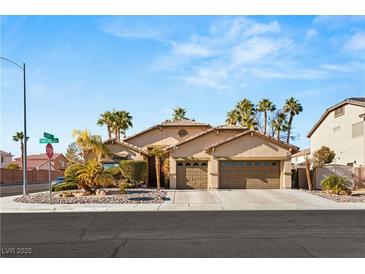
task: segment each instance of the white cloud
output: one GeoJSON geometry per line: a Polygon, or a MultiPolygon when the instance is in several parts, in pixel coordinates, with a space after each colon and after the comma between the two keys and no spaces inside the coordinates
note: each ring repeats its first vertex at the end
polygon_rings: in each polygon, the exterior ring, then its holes
{"type": "Polygon", "coordinates": [[[344,48],[347,50],[351,51],[355,51],[364,50],[365,48],[365,32],[359,32],[354,35],[345,43],[344,48]]]}
{"type": "Polygon", "coordinates": [[[173,50],[174,54],[179,55],[181,55],[187,57],[205,57],[213,55],[213,51],[206,47],[193,43],[176,43],[175,41],[173,50]]]}
{"type": "Polygon", "coordinates": [[[276,40],[258,37],[256,37],[246,41],[246,42],[232,49],[232,63],[236,65],[244,63],[250,63],[259,61],[263,59],[274,55],[281,49],[289,47],[291,43],[290,41],[285,39],[281,40],[276,40]]]}
{"type": "Polygon", "coordinates": [[[318,35],[316,34],[318,34],[316,29],[310,28],[312,29],[308,29],[306,33],[306,38],[312,38],[316,36],[318,35]]]}

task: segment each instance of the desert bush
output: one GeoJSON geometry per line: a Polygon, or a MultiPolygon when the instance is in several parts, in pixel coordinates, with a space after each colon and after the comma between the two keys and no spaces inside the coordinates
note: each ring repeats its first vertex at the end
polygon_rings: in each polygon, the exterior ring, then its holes
{"type": "Polygon", "coordinates": [[[77,172],[81,169],[82,165],[80,163],[76,163],[68,166],[65,171],[64,174],[65,183],[72,183],[77,184],[79,180],[78,181],[78,177],[77,172]]]}
{"type": "Polygon", "coordinates": [[[135,186],[139,183],[145,180],[147,176],[147,165],[146,161],[125,160],[124,160],[119,163],[119,166],[121,173],[126,179],[128,183],[132,183],[135,186]]]}
{"type": "Polygon", "coordinates": [[[13,170],[19,170],[20,168],[20,166],[18,164],[14,163],[9,163],[6,167],[6,169],[13,170]]]}
{"type": "Polygon", "coordinates": [[[127,189],[136,187],[137,186],[133,183],[131,183],[127,180],[123,180],[125,181],[121,181],[119,185],[119,187],[121,187],[125,189],[127,189]]]}
{"type": "Polygon", "coordinates": [[[120,192],[119,190],[120,194],[127,194],[128,193],[126,189],[124,188],[122,184],[119,186],[120,192]]]}
{"type": "Polygon", "coordinates": [[[70,190],[78,189],[78,184],[75,182],[66,182],[55,186],[53,186],[52,191],[57,191],[55,192],[59,191],[70,190]]]}
{"type": "Polygon", "coordinates": [[[343,195],[351,195],[351,191],[349,187],[350,183],[350,182],[343,177],[335,175],[330,175],[321,181],[322,189],[322,191],[332,194],[343,195]]]}

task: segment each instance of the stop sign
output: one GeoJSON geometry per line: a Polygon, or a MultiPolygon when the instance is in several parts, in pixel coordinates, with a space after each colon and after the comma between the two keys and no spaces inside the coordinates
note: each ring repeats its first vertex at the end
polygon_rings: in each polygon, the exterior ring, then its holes
{"type": "Polygon", "coordinates": [[[51,144],[49,142],[46,147],[46,153],[48,158],[51,159],[53,156],[53,148],[51,144]]]}

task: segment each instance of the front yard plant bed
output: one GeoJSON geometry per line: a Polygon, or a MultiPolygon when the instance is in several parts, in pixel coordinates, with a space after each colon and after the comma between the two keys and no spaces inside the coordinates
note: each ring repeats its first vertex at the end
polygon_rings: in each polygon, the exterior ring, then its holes
{"type": "MultiPolygon", "coordinates": [[[[154,190],[144,189],[128,189],[126,194],[120,194],[120,190],[116,188],[114,189],[105,189],[107,195],[101,196],[94,195],[90,196],[79,196],[80,191],[64,191],[56,192],[52,193],[52,203],[55,204],[139,204],[158,203],[162,203],[165,201],[166,193],[167,192],[154,190]],[[76,196],[70,197],[59,197],[63,193],[68,193],[76,196]]],[[[20,196],[14,199],[15,202],[38,204],[50,204],[49,196],[49,192],[44,192],[40,193],[20,196]]]]}
{"type": "Polygon", "coordinates": [[[304,191],[321,197],[327,199],[332,200],[337,202],[341,202],[360,203],[365,203],[365,194],[360,194],[362,193],[357,194],[347,195],[339,195],[326,193],[319,190],[314,190],[310,191],[308,190],[304,190],[304,191]]]}

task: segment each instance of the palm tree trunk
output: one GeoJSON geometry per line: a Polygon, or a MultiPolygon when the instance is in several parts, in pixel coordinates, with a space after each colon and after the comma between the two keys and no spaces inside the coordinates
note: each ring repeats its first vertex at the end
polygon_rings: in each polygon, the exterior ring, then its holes
{"type": "Polygon", "coordinates": [[[293,118],[293,114],[292,116],[291,114],[288,122],[287,138],[287,142],[288,144],[290,139],[291,127],[293,118]]]}
{"type": "Polygon", "coordinates": [[[276,137],[278,141],[280,141],[280,130],[277,130],[276,134],[278,135],[276,137]]]}
{"type": "Polygon", "coordinates": [[[109,125],[107,128],[108,132],[108,136],[110,140],[112,138],[111,133],[111,129],[109,125]]]}
{"type": "Polygon", "coordinates": [[[160,158],[156,156],[155,159],[156,175],[157,185],[157,189],[160,190],[160,173],[161,165],[160,158]]]}
{"type": "Polygon", "coordinates": [[[22,141],[21,144],[21,166],[23,170],[24,158],[24,145],[22,141]]]}
{"type": "Polygon", "coordinates": [[[267,111],[265,111],[264,114],[264,135],[266,135],[267,129],[267,111]]]}
{"type": "Polygon", "coordinates": [[[80,186],[83,191],[90,194],[95,194],[95,191],[89,187],[86,183],[82,182],[80,182],[80,186]]]}

